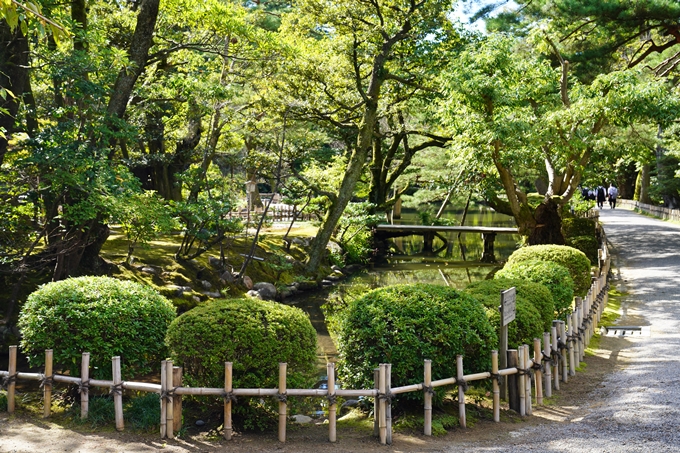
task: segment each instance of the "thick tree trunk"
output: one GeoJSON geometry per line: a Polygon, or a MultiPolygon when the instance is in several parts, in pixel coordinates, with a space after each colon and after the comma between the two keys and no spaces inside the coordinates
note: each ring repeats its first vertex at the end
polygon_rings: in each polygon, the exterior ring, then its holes
{"type": "Polygon", "coordinates": [[[22,96],[26,90],[29,74],[29,45],[21,30],[21,26],[17,26],[13,32],[4,19],[0,19],[0,88],[11,92],[13,96],[0,97],[0,129],[4,129],[7,138],[0,135],[0,165],[2,164],[7,151],[9,134],[13,133],[16,129],[16,116],[18,112],[22,96]]]}
{"type": "Polygon", "coordinates": [[[538,206],[534,212],[534,219],[535,223],[528,237],[528,242],[530,245],[549,244],[565,245],[565,241],[561,230],[562,220],[559,212],[560,206],[554,200],[549,199],[538,206]]]}
{"type": "Polygon", "coordinates": [[[153,43],[153,38],[159,7],[160,0],[141,0],[135,29],[128,52],[131,65],[126,67],[121,70],[113,88],[107,109],[108,113],[119,118],[123,118],[134,86],[138,78],[142,73],[145,67],[148,56],[148,52],[153,43]]]}
{"type": "Polygon", "coordinates": [[[649,164],[644,164],[641,169],[640,176],[640,185],[639,202],[648,204],[651,203],[651,200],[649,192],[650,184],[650,177],[651,169],[649,164]]]}

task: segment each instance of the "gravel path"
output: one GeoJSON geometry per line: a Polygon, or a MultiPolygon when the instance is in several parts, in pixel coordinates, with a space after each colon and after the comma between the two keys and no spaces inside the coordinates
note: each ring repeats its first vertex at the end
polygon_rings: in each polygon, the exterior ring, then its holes
{"type": "MultiPolygon", "coordinates": [[[[573,417],[569,422],[530,427],[509,433],[511,438],[506,445],[494,446],[468,445],[472,450],[483,452],[501,451],[506,452],[534,451],[551,452],[680,452],[680,374],[679,357],[674,351],[680,347],[680,295],[677,289],[680,278],[680,226],[642,216],[626,210],[605,208],[600,213],[620,276],[611,283],[630,293],[622,303],[623,315],[618,324],[651,326],[651,337],[631,337],[606,340],[621,342],[617,360],[624,365],[619,371],[606,377],[602,387],[596,390],[579,412],[585,415],[573,417]]],[[[452,453],[461,449],[459,445],[443,451],[452,453]]]]}

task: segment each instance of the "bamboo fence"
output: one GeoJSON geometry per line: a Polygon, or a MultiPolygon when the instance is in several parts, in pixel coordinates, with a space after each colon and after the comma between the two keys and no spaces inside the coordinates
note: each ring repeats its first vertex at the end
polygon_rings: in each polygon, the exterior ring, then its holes
{"type": "Polygon", "coordinates": [[[374,399],[374,433],[383,445],[392,443],[391,400],[398,395],[411,392],[424,392],[424,435],[432,435],[432,397],[437,387],[458,386],[459,423],[462,428],[466,427],[466,406],[465,393],[470,382],[492,379],[493,389],[493,418],[497,423],[500,419],[500,381],[507,379],[510,408],[523,415],[532,415],[532,394],[537,405],[542,405],[544,396],[548,397],[573,375],[584,356],[585,350],[596,331],[603,311],[608,301],[608,276],[610,259],[603,239],[603,248],[599,251],[600,267],[585,298],[575,298],[574,308],[566,321],[554,321],[551,331],[544,333],[543,339],[536,338],[533,342],[533,358],[528,344],[508,352],[508,368],[499,369],[498,351],[492,351],[492,371],[463,375],[463,356],[457,356],[456,376],[432,381],[432,364],[430,360],[424,360],[422,383],[396,387],[391,386],[391,364],[384,363],[374,370],[374,387],[370,389],[335,389],[335,363],[327,363],[328,389],[289,389],[286,385],[286,363],[279,364],[279,388],[267,389],[234,389],[232,385],[232,362],[225,362],[224,388],[194,388],[182,386],[181,369],[168,360],[161,362],[161,384],[123,381],[120,369],[120,357],[112,357],[112,381],[89,379],[89,352],[82,353],[81,377],[53,374],[52,349],[45,352],[45,373],[18,372],[16,368],[17,346],[10,346],[8,371],[0,371],[7,392],[8,412],[15,412],[15,384],[18,379],[40,381],[44,394],[44,417],[50,416],[52,390],[55,383],[77,385],[81,396],[81,417],[87,419],[90,387],[108,388],[114,399],[116,430],[124,430],[122,396],[125,389],[160,394],[161,409],[160,432],[161,438],[172,438],[181,427],[182,395],[221,396],[224,400],[224,414],[223,437],[229,441],[233,435],[231,417],[233,404],[239,396],[278,398],[278,440],[285,443],[288,412],[287,397],[315,397],[325,399],[328,405],[329,442],[337,442],[337,398],[366,397],[374,399]]]}
{"type": "Polygon", "coordinates": [[[642,203],[633,200],[617,199],[617,205],[620,207],[624,207],[655,216],[664,220],[680,221],[680,209],[672,209],[660,206],[642,203]]]}

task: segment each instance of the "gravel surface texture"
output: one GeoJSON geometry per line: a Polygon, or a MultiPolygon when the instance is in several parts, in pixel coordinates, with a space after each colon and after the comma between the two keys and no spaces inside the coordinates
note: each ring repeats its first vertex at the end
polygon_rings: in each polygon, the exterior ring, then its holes
{"type": "Polygon", "coordinates": [[[447,436],[428,438],[416,433],[411,435],[395,433],[393,445],[381,446],[365,433],[338,432],[338,444],[327,443],[327,428],[322,426],[290,431],[287,442],[281,445],[271,433],[265,436],[244,435],[231,442],[210,440],[197,436],[186,439],[162,441],[156,436],[130,433],[79,433],[34,417],[0,415],[0,452],[147,452],[154,451],[177,452],[290,452],[313,453],[364,452],[426,452],[455,453],[463,451],[480,452],[680,452],[680,367],[674,351],[680,346],[680,299],[676,290],[680,276],[680,226],[642,216],[626,210],[605,208],[601,213],[614,261],[612,285],[628,294],[622,301],[622,316],[617,325],[651,326],[651,337],[603,337],[594,356],[586,357],[586,368],[562,386],[550,406],[534,407],[534,417],[511,418],[499,424],[480,419],[473,428],[452,430],[447,436]]]}

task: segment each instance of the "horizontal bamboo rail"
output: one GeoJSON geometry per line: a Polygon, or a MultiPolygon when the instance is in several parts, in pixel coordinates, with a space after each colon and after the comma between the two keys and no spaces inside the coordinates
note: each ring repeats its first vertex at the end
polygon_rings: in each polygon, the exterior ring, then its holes
{"type": "Polygon", "coordinates": [[[172,361],[163,361],[161,368],[161,384],[123,381],[120,372],[120,357],[112,358],[113,380],[88,379],[89,352],[83,353],[82,378],[51,373],[52,350],[46,350],[45,373],[16,372],[16,346],[10,346],[10,361],[7,371],[0,371],[3,387],[7,388],[8,412],[15,411],[15,380],[40,381],[45,395],[44,416],[50,416],[51,394],[54,383],[77,385],[81,394],[81,417],[87,418],[88,390],[92,387],[109,388],[114,396],[117,430],[123,430],[122,393],[127,390],[155,393],[161,395],[161,436],[171,438],[181,426],[181,395],[224,397],[224,439],[232,439],[231,412],[236,396],[274,397],[279,399],[279,441],[286,442],[287,397],[314,397],[327,399],[329,406],[329,441],[336,442],[336,398],[363,397],[374,398],[375,432],[382,444],[392,443],[391,399],[396,395],[421,391],[425,394],[425,416],[424,433],[431,436],[431,397],[437,387],[458,386],[459,422],[462,427],[466,425],[465,394],[469,382],[491,379],[494,385],[493,409],[494,421],[499,421],[499,382],[509,376],[516,376],[517,384],[513,389],[520,404],[515,409],[522,415],[532,413],[532,377],[536,404],[541,406],[544,395],[549,397],[578,367],[590,340],[594,336],[608,297],[607,277],[611,262],[603,232],[603,248],[599,251],[600,267],[585,298],[576,298],[573,312],[567,317],[568,325],[561,321],[554,321],[551,332],[545,332],[543,340],[534,338],[532,358],[528,344],[507,352],[520,358],[516,366],[498,370],[498,352],[492,352],[492,371],[463,375],[463,357],[458,355],[456,376],[435,380],[431,380],[433,363],[426,359],[424,363],[424,382],[391,388],[391,364],[382,364],[375,371],[376,382],[373,389],[335,389],[334,364],[328,363],[329,383],[328,389],[287,389],[286,384],[286,364],[280,364],[279,388],[256,389],[232,387],[232,363],[225,363],[225,388],[195,388],[178,385],[174,374],[181,375],[181,369],[174,368],[172,361]]]}

